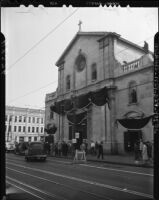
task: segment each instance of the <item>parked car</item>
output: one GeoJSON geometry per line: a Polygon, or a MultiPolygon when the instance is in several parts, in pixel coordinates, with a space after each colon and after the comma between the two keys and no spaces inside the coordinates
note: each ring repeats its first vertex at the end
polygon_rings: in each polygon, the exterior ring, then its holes
{"type": "Polygon", "coordinates": [[[45,161],[47,157],[44,147],[44,144],[41,142],[32,142],[28,144],[28,147],[25,152],[25,159],[26,161],[35,160],[35,159],[37,160],[41,160],[45,161]]]}
{"type": "Polygon", "coordinates": [[[21,143],[17,143],[15,146],[15,152],[14,150],[15,154],[24,155],[25,155],[25,151],[28,147],[28,142],[19,142],[21,143]]]}
{"type": "Polygon", "coordinates": [[[12,142],[6,142],[6,150],[7,154],[9,152],[14,152],[15,148],[15,144],[12,142]]]}

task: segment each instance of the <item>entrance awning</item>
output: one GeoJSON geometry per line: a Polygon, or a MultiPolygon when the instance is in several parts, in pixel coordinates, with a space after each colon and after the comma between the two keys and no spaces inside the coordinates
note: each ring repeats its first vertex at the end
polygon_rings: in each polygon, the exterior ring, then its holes
{"type": "Polygon", "coordinates": [[[149,115],[151,116],[140,118],[129,118],[117,119],[118,122],[124,127],[128,129],[140,129],[147,125],[149,121],[153,116],[154,115],[149,115]]]}

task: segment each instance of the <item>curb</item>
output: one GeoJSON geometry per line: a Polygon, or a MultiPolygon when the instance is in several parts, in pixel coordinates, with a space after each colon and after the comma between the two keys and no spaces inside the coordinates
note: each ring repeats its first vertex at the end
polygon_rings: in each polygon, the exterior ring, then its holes
{"type": "MultiPolygon", "coordinates": [[[[118,162],[104,160],[100,160],[90,159],[86,157],[86,161],[96,162],[105,163],[113,164],[120,165],[131,166],[138,167],[149,168],[153,168],[153,165],[143,164],[128,163],[118,162]]],[[[53,156],[49,156],[47,157],[59,158],[63,158],[68,160],[69,158],[69,160],[73,158],[69,157],[62,157],[64,156],[58,157],[53,156]]]]}
{"type": "Polygon", "coordinates": [[[95,162],[99,162],[103,163],[101,162],[106,163],[120,165],[132,166],[137,167],[149,168],[153,168],[154,167],[150,165],[140,164],[127,163],[117,162],[103,160],[99,160],[87,159],[87,161],[95,162]]]}

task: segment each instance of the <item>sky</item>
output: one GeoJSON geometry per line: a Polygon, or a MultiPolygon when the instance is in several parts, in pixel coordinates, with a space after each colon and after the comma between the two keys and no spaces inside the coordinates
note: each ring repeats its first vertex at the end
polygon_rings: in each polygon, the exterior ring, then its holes
{"type": "Polygon", "coordinates": [[[39,109],[45,109],[45,94],[56,91],[58,80],[58,68],[54,65],[72,39],[78,31],[79,27],[78,24],[80,19],[82,22],[81,31],[106,31],[115,32],[121,35],[121,37],[126,39],[143,47],[145,40],[149,45],[149,49],[154,52],[154,36],[158,30],[158,8],[119,8],[100,7],[96,8],[77,8],[73,7],[45,8],[43,6],[36,8],[32,6],[26,7],[22,6],[18,8],[1,8],[1,30],[6,39],[6,86],[5,90],[6,96],[6,105],[39,109]]]}

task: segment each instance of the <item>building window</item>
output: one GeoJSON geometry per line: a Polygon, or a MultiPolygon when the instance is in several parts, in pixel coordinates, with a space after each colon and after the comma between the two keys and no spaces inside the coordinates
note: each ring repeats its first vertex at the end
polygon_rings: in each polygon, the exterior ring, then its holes
{"type": "Polygon", "coordinates": [[[19,137],[19,142],[24,142],[24,137],[19,137]]]}
{"type": "Polygon", "coordinates": [[[36,127],[36,131],[38,134],[39,130],[39,127],[36,127]]]}
{"type": "Polygon", "coordinates": [[[137,103],[137,88],[136,83],[137,82],[133,81],[129,83],[129,95],[128,93],[129,97],[129,104],[137,103]]]}
{"type": "Polygon", "coordinates": [[[32,123],[35,123],[35,117],[32,118],[32,123]]]}
{"type": "Polygon", "coordinates": [[[11,125],[9,125],[9,133],[11,130],[11,125]]]}
{"type": "Polygon", "coordinates": [[[28,127],[28,132],[30,132],[30,127],[28,127]]]}
{"type": "Polygon", "coordinates": [[[96,63],[93,63],[91,67],[91,77],[92,81],[96,80],[97,78],[97,70],[96,63]]]}
{"type": "Polygon", "coordinates": [[[41,122],[43,125],[43,118],[41,118],[41,122]]]}
{"type": "Polygon", "coordinates": [[[17,122],[17,116],[15,116],[15,122],[17,122]]]}
{"type": "Polygon", "coordinates": [[[23,126],[23,132],[25,132],[25,126],[23,126]]]}
{"type": "Polygon", "coordinates": [[[28,122],[31,123],[31,117],[29,117],[28,122]]]}
{"type": "Polygon", "coordinates": [[[37,123],[39,123],[39,118],[37,118],[37,123]]]}
{"type": "Polygon", "coordinates": [[[32,127],[32,131],[34,134],[34,127],[32,127]]]}
{"type": "Polygon", "coordinates": [[[16,128],[18,127],[14,126],[14,132],[16,132],[16,128]]]}
{"type": "Polygon", "coordinates": [[[21,126],[18,127],[18,132],[21,132],[21,126]]]}
{"type": "Polygon", "coordinates": [[[43,133],[43,127],[41,127],[41,133],[43,133]]]}
{"type": "Polygon", "coordinates": [[[31,142],[31,137],[28,137],[28,141],[31,142]]]}
{"type": "Polygon", "coordinates": [[[26,122],[26,117],[24,115],[23,122],[26,122]]]}
{"type": "Polygon", "coordinates": [[[37,141],[37,137],[34,137],[34,141],[37,141]]]}
{"type": "Polygon", "coordinates": [[[80,72],[86,67],[86,59],[84,55],[82,54],[81,53],[81,49],[80,51],[78,57],[77,57],[75,62],[77,71],[80,72]]]}
{"type": "Polygon", "coordinates": [[[50,112],[50,119],[54,119],[54,113],[51,109],[50,112]]]}
{"type": "Polygon", "coordinates": [[[66,90],[70,90],[70,75],[67,75],[66,78],[66,90]]]}
{"type": "Polygon", "coordinates": [[[22,116],[19,116],[19,122],[22,122],[22,116]]]}

